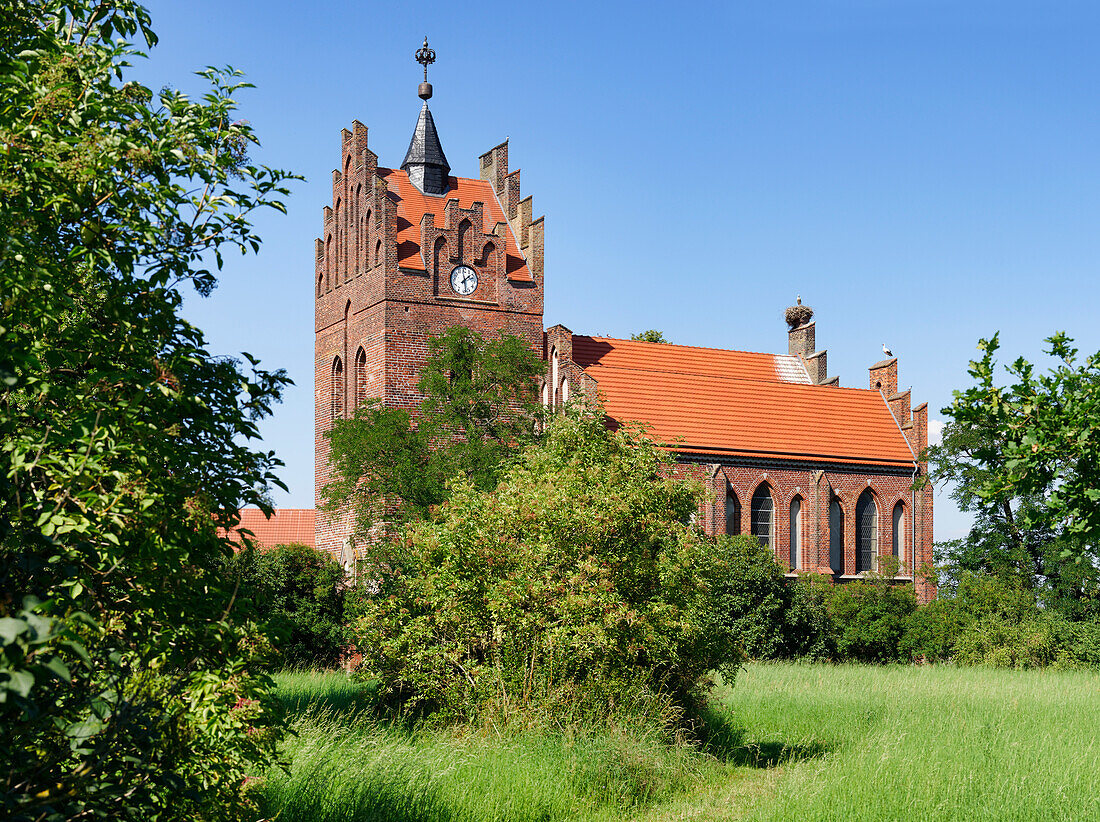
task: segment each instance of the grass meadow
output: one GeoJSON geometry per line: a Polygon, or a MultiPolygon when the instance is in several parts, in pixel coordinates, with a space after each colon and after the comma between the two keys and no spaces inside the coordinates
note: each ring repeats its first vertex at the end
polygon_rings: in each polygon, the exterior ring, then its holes
{"type": "Polygon", "coordinates": [[[704,748],[670,743],[656,729],[619,727],[590,732],[550,729],[415,732],[371,720],[360,688],[342,674],[296,673],[279,676],[280,696],[294,713],[297,735],[284,748],[288,771],[274,770],[258,783],[263,817],[284,821],[505,822],[571,820],[1100,820],[1100,676],[1092,672],[1009,671],[974,668],[757,664],[744,669],[733,686],[715,689],[709,742],[704,748]]]}

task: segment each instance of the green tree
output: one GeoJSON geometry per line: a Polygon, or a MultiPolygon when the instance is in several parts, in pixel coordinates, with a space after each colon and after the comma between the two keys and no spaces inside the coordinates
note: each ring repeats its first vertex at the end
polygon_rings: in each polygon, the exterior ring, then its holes
{"type": "Polygon", "coordinates": [[[952,495],[962,510],[976,513],[976,522],[968,538],[938,545],[939,561],[947,566],[949,576],[964,571],[978,571],[1017,578],[1048,603],[1082,613],[1090,611],[1098,596],[1097,547],[1100,543],[1100,363],[1097,354],[1080,361],[1068,338],[1061,334],[1048,338],[1048,352],[1061,361],[1046,374],[1037,375],[1033,366],[1021,357],[1005,369],[1015,382],[1006,388],[995,384],[997,336],[980,342],[983,358],[970,364],[974,386],[955,393],[955,401],[942,412],[950,417],[940,445],[928,448],[933,480],[953,483],[952,495]]]}
{"type": "Polygon", "coordinates": [[[636,333],[631,335],[631,340],[655,343],[668,344],[670,341],[666,339],[660,330],[651,329],[636,333]]]}
{"type": "Polygon", "coordinates": [[[328,511],[351,505],[356,512],[359,533],[366,534],[378,523],[394,524],[425,518],[449,496],[448,483],[459,475],[480,491],[494,488],[506,463],[526,444],[534,441],[541,412],[535,396],[536,379],[544,370],[540,358],[519,338],[506,335],[487,340],[468,328],[452,327],[439,337],[429,340],[429,353],[418,384],[424,398],[415,416],[401,409],[388,408],[376,400],[363,403],[352,418],[337,421],[328,434],[336,479],[323,489],[328,511]]]}
{"type": "Polygon", "coordinates": [[[333,667],[339,662],[345,646],[344,603],[347,588],[342,567],[327,553],[306,545],[292,543],[259,550],[251,546],[235,554],[227,564],[226,573],[232,580],[240,580],[237,610],[255,615],[257,620],[271,625],[278,634],[274,642],[281,664],[292,667],[333,667]]]}
{"type": "Polygon", "coordinates": [[[282,725],[262,669],[269,645],[257,625],[234,619],[233,594],[217,571],[230,548],[222,534],[244,505],[270,506],[266,494],[279,460],[249,446],[287,381],[284,374],[208,353],[202,334],[179,315],[185,283],[209,294],[226,251],[259,248],[248,217],[257,207],[281,207],[286,174],[252,164],[246,150],[256,139],[235,113],[234,94],[244,85],[234,71],[202,71],[211,88],[199,102],[168,89],[157,94],[126,78],[129,63],[141,54],[121,37],[156,42],[146,10],[132,2],[9,2],[0,5],[0,323],[0,800],[5,819],[227,819],[244,812],[243,778],[271,760],[282,725]]]}
{"type": "Polygon", "coordinates": [[[457,481],[437,520],[414,523],[402,535],[406,561],[398,568],[384,561],[371,563],[379,590],[361,599],[361,615],[354,624],[365,677],[380,681],[382,696],[412,708],[457,717],[558,705],[605,713],[663,692],[685,701],[710,670],[722,669],[731,676],[740,654],[725,621],[715,619],[717,587],[729,571],[725,553],[686,522],[696,509],[702,489],[661,475],[669,464],[667,455],[634,430],[607,431],[601,414],[576,410],[549,422],[544,442],[527,448],[490,493],[464,479],[457,481]]]}

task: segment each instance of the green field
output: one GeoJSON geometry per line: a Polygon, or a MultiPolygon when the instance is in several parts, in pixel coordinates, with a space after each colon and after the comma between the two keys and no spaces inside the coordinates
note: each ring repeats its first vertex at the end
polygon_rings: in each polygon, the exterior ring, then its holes
{"type": "Polygon", "coordinates": [[[289,822],[349,820],[622,820],[736,819],[761,820],[1100,820],[1100,675],[1081,672],[767,664],[747,667],[733,687],[716,691],[716,734],[708,751],[668,743],[652,730],[619,728],[588,734],[545,728],[540,730],[414,733],[377,724],[362,713],[359,690],[341,674],[288,674],[280,677],[280,694],[295,713],[298,736],[285,747],[289,773],[271,772],[260,784],[264,815],[289,822]]]}

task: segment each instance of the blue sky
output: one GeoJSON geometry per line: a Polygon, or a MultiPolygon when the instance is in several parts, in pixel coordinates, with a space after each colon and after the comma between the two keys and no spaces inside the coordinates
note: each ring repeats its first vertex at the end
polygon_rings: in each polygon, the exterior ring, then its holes
{"type": "MultiPolygon", "coordinates": [[[[248,350],[272,367],[285,367],[297,383],[264,429],[266,443],[286,461],[278,505],[313,506],[312,254],[339,155],[340,129],[358,117],[383,165],[400,164],[418,114],[420,69],[411,56],[427,33],[439,59],[429,74],[436,91],[431,106],[453,173],[477,177],[477,156],[505,138],[538,214],[546,214],[546,324],[561,322],[577,332],[625,336],[652,326],[679,343],[762,351],[786,351],[783,310],[798,294],[816,310],[817,337],[842,385],[863,387],[884,341],[899,357],[901,383],[940,420],[954,388],[963,387],[978,338],[1000,331],[1004,358],[1041,358],[1042,339],[1059,329],[1071,334],[1084,352],[1100,349],[1095,283],[1100,257],[1100,110],[1100,4],[1093,2],[841,0],[704,3],[302,3],[193,1],[149,4],[161,43],[135,73],[144,83],[198,93],[203,86],[190,72],[207,65],[233,65],[258,87],[240,94],[241,115],[253,122],[263,144],[253,158],[306,176],[293,190],[288,215],[264,214],[256,221],[266,241],[259,257],[231,258],[212,298],[189,300],[187,309],[220,353],[248,350]]],[[[962,535],[967,522],[943,493],[937,494],[937,539],[962,535]]]]}

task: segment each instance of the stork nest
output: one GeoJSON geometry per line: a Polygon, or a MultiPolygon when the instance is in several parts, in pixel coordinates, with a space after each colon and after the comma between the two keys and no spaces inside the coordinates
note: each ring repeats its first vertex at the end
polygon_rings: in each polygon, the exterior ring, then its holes
{"type": "Polygon", "coordinates": [[[790,329],[795,329],[809,322],[812,318],[814,313],[812,308],[806,305],[800,304],[788,307],[785,311],[785,319],[790,329]]]}

